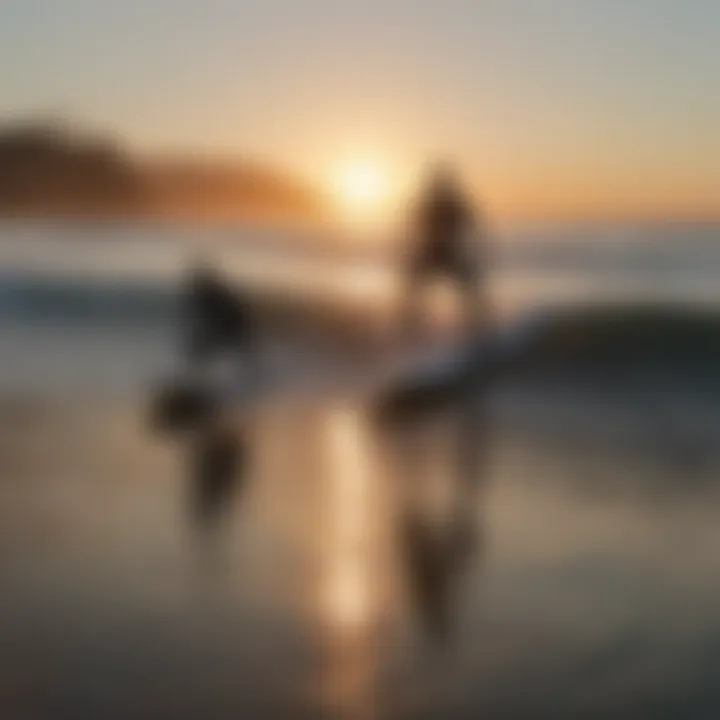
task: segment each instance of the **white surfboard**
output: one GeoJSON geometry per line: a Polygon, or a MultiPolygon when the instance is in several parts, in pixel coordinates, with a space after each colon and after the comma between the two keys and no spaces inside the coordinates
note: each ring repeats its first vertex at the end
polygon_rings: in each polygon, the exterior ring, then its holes
{"type": "Polygon", "coordinates": [[[421,407],[425,399],[430,405],[446,396],[462,393],[463,389],[484,378],[490,378],[492,372],[520,356],[540,333],[545,325],[546,315],[538,312],[500,326],[493,332],[475,339],[451,341],[423,349],[415,349],[403,354],[397,359],[378,385],[375,395],[379,408],[421,407]]]}

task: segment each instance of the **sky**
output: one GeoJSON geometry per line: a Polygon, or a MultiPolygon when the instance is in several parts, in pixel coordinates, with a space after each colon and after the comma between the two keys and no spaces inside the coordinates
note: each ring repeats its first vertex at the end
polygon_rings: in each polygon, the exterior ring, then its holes
{"type": "Polygon", "coordinates": [[[47,114],[70,119],[95,129],[113,129],[137,152],[186,151],[262,159],[320,184],[331,182],[340,165],[358,158],[381,164],[397,186],[407,183],[427,159],[439,157],[455,162],[474,191],[499,214],[513,216],[624,216],[697,218],[720,217],[720,2],[711,0],[194,0],[0,0],[0,118],[47,114]]]}

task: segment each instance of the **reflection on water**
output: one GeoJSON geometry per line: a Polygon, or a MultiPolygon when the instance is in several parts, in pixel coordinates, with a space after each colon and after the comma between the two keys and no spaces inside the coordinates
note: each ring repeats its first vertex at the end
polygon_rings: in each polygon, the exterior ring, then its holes
{"type": "Polygon", "coordinates": [[[324,488],[326,495],[321,553],[322,576],[318,598],[319,629],[323,637],[323,657],[321,663],[320,694],[324,704],[344,716],[368,717],[372,715],[374,681],[378,666],[378,632],[384,610],[382,596],[383,568],[379,563],[376,532],[378,494],[376,475],[373,471],[373,452],[367,430],[358,411],[343,407],[328,412],[324,420],[324,442],[327,455],[324,488]]]}
{"type": "Polygon", "coordinates": [[[235,424],[223,419],[201,429],[189,442],[188,473],[191,523],[200,543],[214,545],[232,505],[244,483],[248,463],[246,439],[235,424]]]}
{"type": "Polygon", "coordinates": [[[277,405],[264,413],[253,436],[219,435],[196,457],[203,472],[217,460],[219,486],[196,474],[196,510],[203,532],[223,528],[224,578],[217,593],[198,592],[208,580],[188,552],[183,471],[189,449],[144,436],[134,407],[2,403],[0,447],[0,559],[2,628],[0,632],[0,706],[7,717],[72,718],[400,717],[439,718],[715,717],[719,710],[720,621],[718,456],[712,444],[690,474],[647,448],[604,442],[600,431],[581,442],[573,427],[530,428],[500,420],[496,406],[478,397],[380,427],[352,404],[277,405]],[[228,462],[238,438],[248,440],[248,464],[228,462]]]}
{"type": "Polygon", "coordinates": [[[401,554],[413,603],[429,638],[437,642],[447,642],[452,632],[452,624],[462,592],[462,581],[480,549],[482,531],[478,514],[481,508],[485,469],[482,465],[488,440],[487,429],[483,426],[481,397],[471,388],[467,396],[455,401],[454,406],[444,413],[440,430],[436,418],[406,418],[400,430],[404,436],[395,453],[399,461],[396,472],[397,480],[402,483],[398,528],[401,554]],[[440,442],[434,441],[429,431],[440,436],[440,442]]]}
{"type": "Polygon", "coordinates": [[[327,613],[331,624],[337,627],[340,632],[351,632],[366,623],[372,611],[370,594],[369,541],[372,534],[370,509],[367,493],[371,492],[370,477],[371,450],[358,414],[348,410],[339,410],[329,414],[327,419],[328,483],[329,496],[327,542],[328,556],[327,613]]]}

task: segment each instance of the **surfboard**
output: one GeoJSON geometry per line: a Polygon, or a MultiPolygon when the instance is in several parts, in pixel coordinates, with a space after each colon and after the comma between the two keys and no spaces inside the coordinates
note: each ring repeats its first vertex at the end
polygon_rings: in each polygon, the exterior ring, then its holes
{"type": "Polygon", "coordinates": [[[261,382],[255,371],[236,357],[224,357],[200,369],[183,368],[156,383],[152,390],[149,415],[151,427],[162,434],[175,434],[195,429],[207,423],[225,411],[243,406],[248,406],[257,400],[261,392],[261,382]]]}
{"type": "Polygon", "coordinates": [[[498,326],[493,331],[467,339],[456,339],[431,348],[413,351],[402,356],[378,388],[373,405],[376,412],[384,419],[394,419],[428,411],[457,400],[494,380],[503,369],[507,367],[524,352],[541,332],[545,318],[538,312],[498,326]]]}

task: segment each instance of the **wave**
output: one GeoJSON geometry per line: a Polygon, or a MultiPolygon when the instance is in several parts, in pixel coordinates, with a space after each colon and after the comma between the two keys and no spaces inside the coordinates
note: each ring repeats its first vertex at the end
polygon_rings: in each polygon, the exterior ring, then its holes
{"type": "Polygon", "coordinates": [[[178,287],[158,281],[89,279],[69,279],[38,277],[14,277],[0,279],[0,319],[8,321],[46,323],[50,324],[73,323],[93,325],[164,325],[174,320],[178,313],[180,294],[178,287]]]}
{"type": "MultiPolygon", "coordinates": [[[[516,377],[568,380],[580,376],[597,383],[622,377],[646,383],[658,378],[675,382],[692,375],[710,379],[720,384],[720,311],[715,306],[671,303],[670,302],[569,304],[545,309],[528,306],[508,321],[507,327],[531,327],[514,364],[516,377]]],[[[168,326],[178,321],[182,289],[177,281],[153,279],[64,278],[37,276],[0,276],[0,320],[61,326],[75,324],[91,327],[142,326],[168,326]]],[[[342,312],[332,304],[322,309],[289,297],[278,301],[307,315],[342,312]]],[[[265,307],[269,299],[265,297],[260,306],[265,307]]]]}
{"type": "Polygon", "coordinates": [[[569,306],[545,313],[514,365],[513,372],[520,376],[534,376],[564,380],[581,377],[600,385],[608,382],[667,383],[680,383],[699,378],[712,381],[720,387],[720,311],[716,307],[671,303],[618,303],[569,306]]]}
{"type": "Polygon", "coordinates": [[[520,391],[519,397],[544,397],[552,403],[568,397],[585,402],[609,401],[616,406],[643,403],[652,411],[652,403],[660,397],[676,396],[698,399],[720,408],[720,310],[708,306],[604,303],[538,309],[509,320],[478,345],[461,352],[456,346],[446,346],[392,377],[380,390],[378,406],[381,416],[393,419],[458,402],[477,393],[500,389],[514,393],[520,391]]]}

